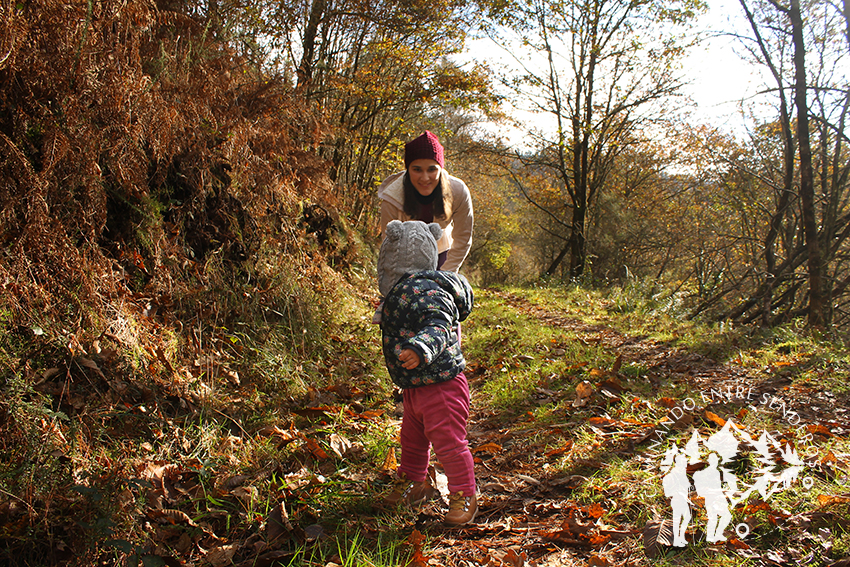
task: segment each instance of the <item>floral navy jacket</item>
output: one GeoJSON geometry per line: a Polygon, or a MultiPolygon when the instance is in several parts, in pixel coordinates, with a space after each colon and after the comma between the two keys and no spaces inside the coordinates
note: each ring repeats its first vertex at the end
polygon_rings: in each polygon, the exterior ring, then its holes
{"type": "Polygon", "coordinates": [[[456,377],[465,367],[465,361],[460,347],[457,324],[467,318],[473,306],[473,291],[464,276],[448,271],[423,271],[405,275],[399,280],[385,298],[382,311],[381,323],[383,350],[388,371],[394,383],[401,388],[411,388],[448,381],[456,377]],[[406,370],[400,364],[399,355],[404,348],[410,348],[418,352],[423,363],[413,370],[406,370]]]}

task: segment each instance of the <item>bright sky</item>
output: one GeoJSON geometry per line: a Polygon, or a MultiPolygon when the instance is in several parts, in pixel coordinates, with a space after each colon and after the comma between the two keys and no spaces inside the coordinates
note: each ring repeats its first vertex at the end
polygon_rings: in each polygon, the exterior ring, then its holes
{"type": "Polygon", "coordinates": [[[704,47],[694,49],[684,70],[691,83],[684,91],[697,103],[694,117],[701,122],[740,134],[743,122],[740,112],[740,101],[745,98],[745,104],[755,102],[751,99],[762,89],[765,82],[761,75],[763,69],[759,66],[752,66],[744,62],[740,56],[744,51],[739,39],[725,35],[711,34],[712,31],[734,31],[748,36],[751,32],[738,0],[708,0],[709,12],[701,17],[699,27],[712,35],[706,42],[704,47]]]}
{"type": "MultiPolygon", "coordinates": [[[[708,0],[709,12],[701,16],[697,27],[710,35],[704,45],[693,50],[683,70],[686,78],[690,83],[683,92],[692,98],[696,104],[691,122],[710,125],[738,135],[745,134],[744,121],[740,113],[740,101],[745,98],[745,104],[753,104],[752,97],[756,95],[765,81],[761,78],[762,69],[745,63],[739,54],[744,52],[739,39],[720,33],[733,30],[745,36],[751,33],[738,0],[708,0]]],[[[471,43],[470,51],[475,58],[484,58],[497,66],[510,63],[510,56],[500,47],[486,39],[471,43]]],[[[523,113],[517,113],[522,116],[530,116],[523,113]]]]}

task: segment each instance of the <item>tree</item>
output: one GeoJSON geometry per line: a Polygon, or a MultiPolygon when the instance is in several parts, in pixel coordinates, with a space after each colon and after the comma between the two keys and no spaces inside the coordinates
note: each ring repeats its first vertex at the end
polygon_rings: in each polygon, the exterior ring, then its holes
{"type": "Polygon", "coordinates": [[[777,110],[776,130],[781,136],[753,138],[753,149],[765,157],[760,168],[737,169],[763,188],[763,193],[774,197],[766,205],[765,229],[758,231],[765,251],[754,260],[752,277],[758,285],[724,315],[730,318],[760,321],[766,325],[805,313],[811,326],[820,327],[832,321],[832,299],[836,290],[846,291],[846,268],[841,268],[842,250],[846,248],[847,188],[848,165],[844,148],[846,116],[850,102],[846,70],[846,20],[834,6],[818,3],[802,5],[796,0],[786,4],[773,0],[752,3],[740,1],[751,28],[750,53],[753,58],[767,67],[774,82],[766,91],[774,98],[777,110]],[[801,289],[798,270],[806,266],[806,288],[801,289]],[[781,152],[774,152],[767,147],[778,142],[781,152]],[[776,246],[779,237],[785,241],[782,250],[776,246]]]}
{"type": "MultiPolygon", "coordinates": [[[[564,259],[569,255],[569,276],[581,278],[586,266],[586,227],[599,192],[605,187],[611,170],[624,149],[640,140],[644,131],[663,116],[661,101],[676,94],[681,84],[674,70],[685,46],[684,39],[671,33],[671,29],[686,24],[701,5],[697,0],[672,3],[649,0],[535,0],[513,5],[513,21],[519,34],[518,41],[531,49],[536,60],[519,62],[524,70],[522,76],[509,83],[515,94],[529,100],[534,111],[551,117],[548,128],[530,131],[529,138],[534,141],[533,151],[519,157],[528,167],[544,167],[557,181],[563,205],[555,209],[547,204],[536,202],[535,206],[547,211],[563,228],[560,237],[563,243],[545,273],[553,274],[564,259]]],[[[524,191],[527,199],[534,200],[530,192],[524,191]]]]}

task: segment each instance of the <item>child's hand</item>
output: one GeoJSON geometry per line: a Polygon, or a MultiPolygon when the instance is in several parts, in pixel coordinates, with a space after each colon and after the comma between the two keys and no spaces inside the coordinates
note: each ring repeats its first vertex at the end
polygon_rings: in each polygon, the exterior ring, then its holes
{"type": "Polygon", "coordinates": [[[417,352],[411,349],[403,349],[399,355],[399,360],[401,361],[403,368],[408,370],[412,370],[419,366],[420,362],[420,357],[417,352]]]}

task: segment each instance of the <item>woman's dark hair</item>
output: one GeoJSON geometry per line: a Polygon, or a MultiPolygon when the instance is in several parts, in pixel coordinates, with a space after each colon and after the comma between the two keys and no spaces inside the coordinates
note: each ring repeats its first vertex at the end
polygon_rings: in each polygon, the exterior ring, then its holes
{"type": "Polygon", "coordinates": [[[406,171],[403,178],[404,197],[403,210],[406,215],[414,219],[418,217],[421,202],[433,202],[433,215],[434,219],[445,219],[446,215],[444,197],[451,190],[448,178],[448,174],[442,170],[436,187],[427,200],[422,197],[410,181],[409,175],[406,171]]]}

